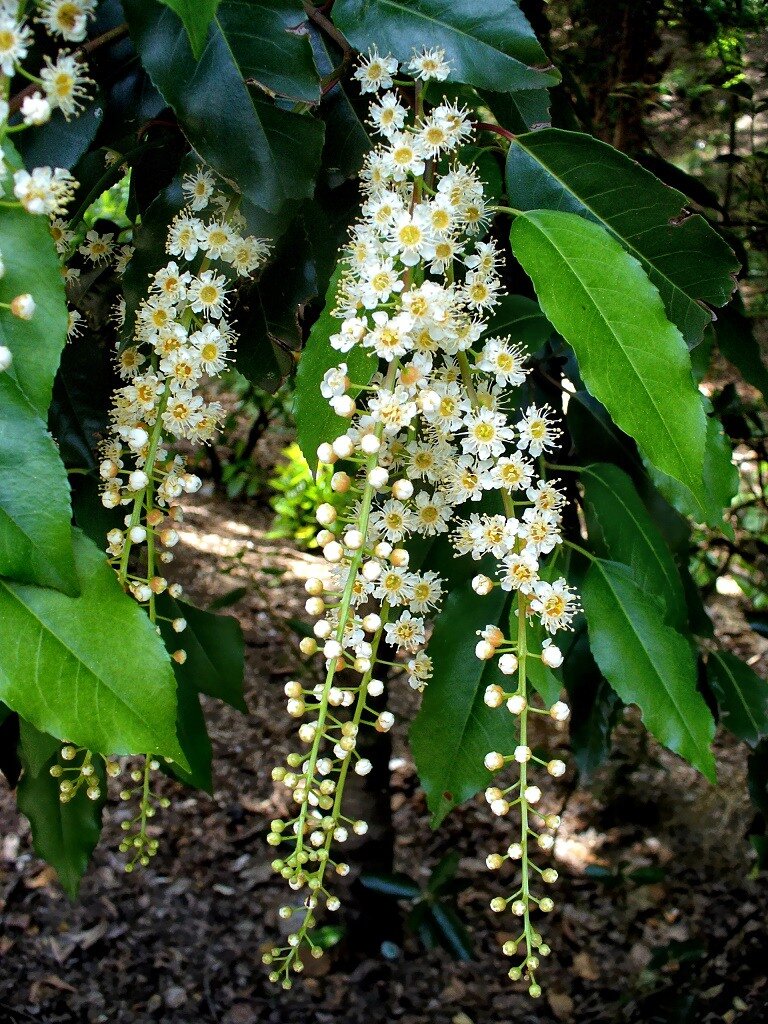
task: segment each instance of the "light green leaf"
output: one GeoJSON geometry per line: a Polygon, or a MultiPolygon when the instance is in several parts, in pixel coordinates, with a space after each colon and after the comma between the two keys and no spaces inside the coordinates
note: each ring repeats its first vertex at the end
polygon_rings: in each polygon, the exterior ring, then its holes
{"type": "Polygon", "coordinates": [[[503,623],[502,628],[507,629],[506,613],[507,595],[497,587],[486,598],[476,595],[468,582],[451,590],[436,621],[428,651],[433,660],[434,673],[424,693],[422,705],[410,730],[410,742],[421,783],[425,791],[434,828],[440,824],[449,811],[488,785],[493,775],[484,767],[484,757],[491,749],[509,753],[514,745],[515,733],[511,717],[503,710],[489,708],[483,703],[486,686],[506,679],[499,673],[497,661],[483,662],[475,657],[475,631],[493,623],[503,623]]]}
{"type": "Polygon", "coordinates": [[[349,353],[341,353],[330,346],[330,336],[339,331],[341,324],[339,319],[331,315],[336,303],[337,288],[344,268],[340,264],[330,281],[323,310],[313,327],[299,361],[296,379],[295,413],[298,441],[307,462],[313,471],[317,464],[317,448],[321,443],[331,441],[346,430],[348,422],[334,412],[319,391],[325,372],[346,361],[349,379],[356,384],[367,384],[377,369],[378,361],[374,354],[356,345],[349,353]]]}
{"type": "Polygon", "coordinates": [[[657,740],[687,760],[712,782],[717,778],[711,746],[716,725],[697,687],[696,664],[688,641],[664,622],[654,598],[637,586],[629,568],[618,563],[597,559],[591,565],[582,584],[582,597],[593,655],[601,671],[621,699],[627,704],[636,704],[640,709],[645,725],[657,740]]]}
{"type": "Polygon", "coordinates": [[[99,759],[94,760],[102,797],[98,800],[90,800],[83,786],[74,798],[64,805],[59,798],[59,781],[50,775],[50,768],[57,763],[60,742],[39,731],[22,719],[20,723],[19,754],[24,771],[17,790],[18,808],[30,821],[35,852],[55,868],[61,884],[70,899],[76,899],[80,884],[100,835],[102,810],[106,797],[106,781],[103,766],[99,759]]]}
{"type": "Polygon", "coordinates": [[[19,391],[17,385],[5,374],[0,374],[0,554],[0,574],[20,581],[58,589],[72,596],[79,592],[79,584],[75,568],[72,545],[71,510],[68,479],[56,447],[43,422],[19,391]]]}
{"type": "MultiPolygon", "coordinates": [[[[0,280],[0,302],[8,304],[19,294],[31,293],[36,303],[35,313],[30,320],[25,321],[13,316],[7,309],[0,309],[0,343],[12,350],[13,362],[7,373],[41,418],[45,420],[51,399],[53,382],[66,339],[68,315],[60,264],[46,218],[28,214],[23,209],[10,207],[0,210],[0,247],[6,271],[0,280]]],[[[12,172],[22,166],[18,155],[8,141],[2,144],[6,162],[12,172]]]]}
{"type": "Polygon", "coordinates": [[[365,51],[375,44],[381,53],[392,52],[400,61],[408,62],[414,49],[439,47],[443,49],[451,66],[449,80],[501,92],[543,88],[557,84],[560,75],[551,65],[526,18],[514,0],[403,0],[336,0],[331,12],[334,22],[358,51],[365,51]]]}
{"type": "Polygon", "coordinates": [[[589,538],[597,554],[630,567],[635,582],[640,588],[655,596],[664,608],[667,621],[678,630],[685,630],[687,623],[686,601],[681,579],[670,550],[641,500],[629,476],[616,466],[604,463],[595,463],[581,469],[589,538]]]}
{"type": "Polygon", "coordinates": [[[283,222],[287,226],[299,200],[312,196],[319,165],[323,139],[323,124],[309,115],[283,109],[265,99],[257,99],[246,83],[251,81],[296,100],[310,101],[319,97],[319,82],[307,37],[288,30],[304,19],[303,9],[299,3],[277,0],[273,3],[245,4],[236,0],[223,0],[213,21],[200,62],[194,60],[184,29],[176,15],[153,0],[125,0],[124,7],[133,41],[152,82],[176,114],[184,132],[201,159],[238,187],[254,205],[275,218],[275,233],[283,222]]]}
{"type": "Polygon", "coordinates": [[[175,734],[176,688],[170,660],[146,613],[122,590],[103,552],[77,531],[74,536],[75,559],[82,590],[80,596],[72,599],[58,592],[0,579],[0,698],[37,729],[102,754],[155,753],[186,764],[175,734]]]}
{"type": "Polygon", "coordinates": [[[754,747],[763,737],[768,736],[768,683],[737,657],[727,652],[716,651],[710,654],[707,660],[707,679],[722,712],[722,722],[729,731],[754,747]]]}
{"type": "Polygon", "coordinates": [[[188,35],[194,57],[199,60],[203,50],[210,25],[222,0],[159,0],[177,14],[183,23],[188,35]]]}
{"type": "Polygon", "coordinates": [[[533,281],[544,314],[575,351],[586,387],[605,406],[618,426],[633,436],[655,466],[686,485],[706,505],[710,500],[702,482],[706,421],[692,376],[690,358],[681,334],[667,319],[658,293],[641,267],[604,228],[573,214],[539,210],[515,218],[510,235],[514,253],[533,281]]]}
{"type": "Polygon", "coordinates": [[[723,510],[728,508],[738,491],[739,481],[738,471],[733,463],[731,445],[717,416],[711,415],[706,418],[706,434],[702,480],[702,487],[696,490],[671,477],[646,461],[646,466],[658,490],[677,511],[699,523],[704,523],[732,536],[732,529],[729,524],[723,522],[723,510]]]}
{"type": "Polygon", "coordinates": [[[587,134],[557,129],[547,129],[517,136],[510,144],[507,161],[507,185],[510,205],[522,210],[547,209],[574,213],[602,225],[640,262],[654,285],[658,288],[669,319],[679,327],[690,348],[699,343],[712,315],[703,303],[722,307],[732,293],[739,264],[731,249],[700,215],[681,218],[687,200],[681,192],[667,186],[626,155],[587,134]]]}

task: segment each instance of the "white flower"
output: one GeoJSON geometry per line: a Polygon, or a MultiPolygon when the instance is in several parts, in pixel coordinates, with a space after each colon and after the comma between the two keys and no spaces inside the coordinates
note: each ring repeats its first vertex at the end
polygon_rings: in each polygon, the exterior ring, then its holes
{"type": "Polygon", "coordinates": [[[397,215],[389,233],[390,250],[397,255],[405,266],[413,266],[421,259],[431,259],[434,255],[434,244],[427,213],[422,207],[417,206],[412,214],[405,210],[397,215]]]}
{"type": "Polygon", "coordinates": [[[414,519],[413,531],[425,536],[434,536],[448,531],[448,520],[451,510],[443,496],[438,491],[432,495],[425,491],[419,491],[415,498],[414,519]]]}
{"type": "Polygon", "coordinates": [[[361,93],[375,92],[385,89],[389,89],[393,84],[393,75],[398,71],[398,62],[391,54],[380,56],[376,46],[372,46],[366,56],[361,57],[360,62],[354,73],[353,77],[360,82],[361,93]]]}
{"type": "Polygon", "coordinates": [[[200,313],[208,319],[217,319],[221,317],[228,304],[225,290],[226,280],[223,275],[217,275],[213,270],[206,270],[193,279],[189,286],[188,294],[191,308],[194,312],[200,313]]]}
{"type": "Polygon", "coordinates": [[[188,261],[194,259],[200,247],[200,239],[204,226],[201,220],[182,213],[175,217],[170,228],[167,245],[167,250],[170,255],[181,256],[188,261]]]}
{"type": "Polygon", "coordinates": [[[411,611],[405,610],[395,622],[387,623],[384,628],[387,642],[393,646],[408,651],[415,651],[425,640],[425,624],[422,618],[412,616],[411,611]]]}
{"type": "Polygon", "coordinates": [[[40,72],[40,77],[51,107],[60,109],[67,120],[84,106],[82,102],[89,97],[87,86],[95,84],[87,75],[87,68],[72,55],[60,52],[54,64],[47,56],[45,65],[40,72]]]}
{"type": "Polygon", "coordinates": [[[450,73],[450,65],[445,58],[445,51],[440,48],[429,49],[424,47],[420,53],[415,53],[408,64],[408,70],[417,78],[425,81],[430,80],[444,81],[450,73]]]}
{"type": "Polygon", "coordinates": [[[37,215],[48,215],[61,214],[65,212],[67,203],[71,200],[74,193],[75,182],[69,172],[60,168],[38,167],[30,173],[24,170],[14,172],[14,195],[28,212],[37,215]]]}
{"type": "Polygon", "coordinates": [[[416,176],[423,174],[425,167],[425,154],[419,136],[406,132],[402,132],[392,136],[390,140],[390,147],[384,154],[385,165],[390,175],[395,181],[403,181],[408,174],[416,176]]]}
{"type": "Polygon", "coordinates": [[[535,597],[530,606],[532,611],[538,614],[545,629],[550,633],[569,628],[572,620],[580,609],[575,593],[567,584],[564,578],[560,578],[551,583],[541,580],[536,583],[534,590],[535,597]]]}
{"type": "Polygon", "coordinates": [[[503,453],[506,442],[511,441],[514,435],[512,428],[507,425],[505,414],[484,408],[466,414],[464,421],[464,426],[467,432],[460,442],[464,451],[478,456],[482,459],[499,456],[503,453]]]}
{"type": "Polygon", "coordinates": [[[532,456],[537,457],[543,453],[551,451],[560,436],[561,432],[551,419],[551,411],[546,407],[540,409],[534,405],[530,405],[516,426],[519,433],[518,447],[522,450],[528,449],[532,456]]]}
{"type": "Polygon", "coordinates": [[[504,560],[501,567],[501,587],[506,591],[514,590],[527,594],[531,593],[538,578],[538,561],[533,551],[524,548],[521,552],[510,553],[504,560]]]}
{"type": "Polygon", "coordinates": [[[21,108],[21,113],[24,123],[31,126],[44,124],[50,119],[51,113],[51,106],[48,100],[42,96],[40,92],[35,92],[33,95],[24,97],[21,108]]]}
{"type": "Polygon", "coordinates": [[[506,456],[497,460],[492,471],[492,478],[495,486],[509,490],[523,490],[530,486],[534,469],[533,465],[519,452],[513,452],[510,456],[506,456]]]}
{"type": "Polygon", "coordinates": [[[198,167],[194,173],[184,175],[182,182],[182,189],[192,211],[198,212],[206,208],[214,190],[214,180],[212,175],[202,167],[198,167]]]}
{"type": "Polygon", "coordinates": [[[340,396],[345,394],[349,383],[347,376],[347,364],[344,362],[335,367],[330,368],[325,374],[320,388],[321,394],[324,398],[329,399],[340,396]]]}
{"type": "Polygon", "coordinates": [[[389,92],[384,94],[379,102],[371,104],[369,122],[379,133],[388,138],[403,127],[407,113],[406,109],[399,102],[394,94],[389,92]]]}
{"type": "Polygon", "coordinates": [[[477,367],[487,373],[494,374],[496,382],[499,386],[519,386],[524,382],[527,372],[523,365],[524,351],[521,346],[511,344],[508,338],[494,338],[488,340],[482,350],[480,358],[477,362],[477,367]]]}
{"type": "Polygon", "coordinates": [[[42,0],[39,20],[52,35],[58,35],[69,42],[82,42],[85,38],[88,18],[92,17],[96,4],[96,0],[42,0]]]}
{"type": "Polygon", "coordinates": [[[371,527],[387,540],[394,543],[400,542],[410,530],[412,523],[412,512],[403,502],[396,499],[390,499],[380,508],[373,510],[369,519],[371,527]]]}
{"type": "Polygon", "coordinates": [[[413,321],[410,315],[406,313],[400,313],[391,318],[385,311],[378,311],[373,314],[375,327],[366,336],[363,340],[364,347],[373,349],[377,356],[390,362],[395,358],[404,355],[412,346],[412,340],[409,333],[413,326],[413,321]]]}
{"type": "Polygon", "coordinates": [[[410,610],[415,613],[430,613],[439,603],[443,594],[441,579],[435,571],[428,571],[416,577],[412,587],[412,597],[410,603],[410,610]]]}
{"type": "Polygon", "coordinates": [[[114,246],[114,236],[111,232],[101,235],[96,231],[92,229],[86,233],[84,242],[79,246],[78,251],[87,259],[94,263],[104,263],[108,262],[113,252],[114,246]]]}
{"type": "Polygon", "coordinates": [[[12,77],[14,73],[14,66],[25,59],[32,37],[31,30],[17,21],[8,10],[0,10],[0,68],[5,76],[12,77]]]}

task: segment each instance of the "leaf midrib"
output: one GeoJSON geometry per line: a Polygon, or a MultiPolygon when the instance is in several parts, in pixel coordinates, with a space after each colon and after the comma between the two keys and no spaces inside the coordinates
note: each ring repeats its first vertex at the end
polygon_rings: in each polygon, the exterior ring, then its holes
{"type": "MultiPolygon", "coordinates": [[[[663,559],[659,554],[650,536],[646,531],[641,521],[637,519],[631,507],[625,502],[623,497],[607,483],[605,479],[595,472],[593,465],[583,467],[582,475],[588,475],[607,488],[611,494],[621,506],[638,529],[658,564],[671,590],[675,590],[677,581],[671,576],[663,559]]],[[[663,543],[662,537],[658,536],[657,543],[663,543]]]]}
{"type": "MultiPolygon", "coordinates": [[[[569,184],[556,173],[531,150],[521,143],[519,136],[512,144],[517,146],[535,160],[563,189],[567,193],[594,216],[599,223],[629,251],[633,254],[644,267],[649,267],[664,281],[670,286],[673,291],[684,296],[690,305],[702,309],[696,297],[692,296],[662,271],[624,236],[623,236],[599,213],[587,201],[583,199],[571,188],[569,184]]],[[[681,209],[685,203],[681,203],[681,209]]],[[[657,227],[662,228],[663,224],[657,227]]]]}
{"type": "MultiPolygon", "coordinates": [[[[506,60],[513,62],[517,67],[538,75],[551,77],[551,73],[541,69],[533,67],[495,47],[481,38],[472,36],[463,30],[455,26],[431,16],[420,10],[413,10],[397,0],[374,0],[380,7],[389,7],[395,10],[437,25],[450,31],[466,39],[470,45],[475,46],[479,45],[494,54],[499,54],[506,60]]],[[[524,91],[529,89],[548,88],[542,82],[519,86],[517,91],[524,91]]]]}
{"type": "MultiPolygon", "coordinates": [[[[113,696],[117,703],[127,710],[132,717],[139,720],[152,736],[157,737],[156,731],[146,719],[136,710],[135,706],[122,699],[119,693],[114,690],[108,681],[104,679],[71,647],[57,634],[49,626],[30,606],[22,601],[9,586],[7,581],[0,577],[0,585],[12,600],[20,606],[22,610],[37,622],[41,631],[41,642],[43,635],[48,635],[71,655],[78,666],[78,671],[84,667],[94,679],[108,690],[113,696]]],[[[99,686],[94,687],[98,694],[99,686]]],[[[10,678],[6,674],[6,679],[10,678]]],[[[37,675],[39,680],[39,671],[37,675]]]]}
{"type": "MultiPolygon", "coordinates": [[[[672,446],[676,452],[683,466],[687,467],[685,453],[678,445],[666,422],[666,418],[661,412],[653,396],[646,386],[642,377],[613,327],[603,314],[578,272],[540,222],[531,220],[524,213],[521,217],[534,227],[539,229],[571,271],[599,317],[614,338],[641,387],[654,409],[672,446]]],[[[697,494],[695,478],[687,475],[684,482],[694,495],[697,494]]],[[[671,328],[677,330],[676,326],[670,323],[671,328]]]]}

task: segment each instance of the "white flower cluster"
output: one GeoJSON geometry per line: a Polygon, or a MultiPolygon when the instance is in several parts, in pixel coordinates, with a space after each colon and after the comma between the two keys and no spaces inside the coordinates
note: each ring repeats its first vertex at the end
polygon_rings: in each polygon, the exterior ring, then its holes
{"type": "MultiPolygon", "coordinates": [[[[33,30],[18,12],[25,6],[8,0],[0,0],[0,69],[4,77],[4,86],[0,94],[0,137],[46,123],[54,110],[59,109],[66,119],[77,115],[88,95],[87,87],[93,84],[87,75],[87,67],[74,55],[60,51],[55,62],[47,57],[37,76],[21,66],[33,44],[33,30]],[[10,126],[11,106],[8,100],[9,79],[20,74],[32,84],[21,96],[16,106],[19,121],[10,126]]],[[[56,217],[63,215],[77,184],[69,172],[60,168],[40,167],[30,170],[18,169],[12,175],[7,163],[7,154],[4,148],[0,150],[0,195],[12,194],[14,200],[29,214],[56,217]]],[[[93,15],[97,0],[45,0],[38,5],[37,19],[50,36],[68,42],[81,42],[85,37],[88,21],[93,15]]],[[[20,319],[32,319],[36,306],[32,293],[23,293],[1,306],[20,319]]],[[[6,371],[12,365],[13,353],[6,345],[0,347],[0,372],[6,371]]],[[[0,256],[0,278],[5,270],[2,254],[0,256]]]]}
{"type": "MultiPolygon", "coordinates": [[[[342,792],[349,768],[366,775],[371,766],[356,750],[360,725],[389,730],[394,718],[368,702],[383,692],[383,683],[375,677],[378,647],[382,636],[404,661],[410,685],[422,690],[432,674],[432,661],[424,651],[429,617],[443,598],[443,582],[435,572],[409,570],[408,538],[449,533],[457,552],[478,559],[491,551],[499,561],[498,580],[478,576],[474,589],[483,594],[497,586],[516,593],[523,631],[529,616],[536,616],[550,633],[567,625],[575,610],[574,597],[563,579],[551,584],[539,579],[539,560],[558,544],[562,497],[552,484],[536,480],[533,460],[550,452],[560,436],[548,409],[530,405],[512,417],[513,390],[526,380],[522,349],[508,337],[486,337],[485,318],[499,300],[501,254],[485,233],[491,214],[477,169],[457,162],[454,154],[472,133],[467,110],[447,100],[426,111],[418,81],[414,113],[392,92],[382,92],[371,105],[370,123],[383,140],[369,155],[361,175],[364,197],[361,219],[352,229],[338,286],[336,315],[342,322],[329,343],[343,356],[360,349],[376,355],[381,371],[370,381],[354,381],[348,358],[326,372],[321,394],[349,426],[317,450],[318,463],[333,466],[332,489],[353,499],[350,512],[341,519],[330,503],[318,507],[319,538],[330,579],[309,579],[307,611],[317,618],[313,637],[301,641],[303,653],[323,652],[326,682],[308,690],[295,680],[286,686],[289,715],[305,719],[298,735],[309,751],[293,753],[272,776],[290,790],[296,815],[273,822],[269,843],[290,847],[273,865],[297,892],[307,891],[302,908],[282,907],[282,917],[302,916],[286,947],[267,953],[272,979],[290,987],[291,972],[303,969],[299,951],[307,943],[312,955],[321,955],[310,936],[320,901],[333,910],[339,902],[325,887],[328,868],[346,875],[348,866],[335,860],[331,845],[366,827],[343,817],[342,792]],[[457,510],[467,502],[493,503],[492,491],[505,514],[475,513],[463,518],[457,510]]],[[[355,72],[365,93],[391,87],[399,62],[372,50],[355,72]]],[[[449,71],[441,50],[416,53],[406,68],[416,80],[444,79],[449,71]]]]}
{"type": "MultiPolygon", "coordinates": [[[[127,383],[115,392],[111,414],[111,436],[103,443],[100,467],[103,505],[108,508],[127,507],[123,528],[113,528],[107,535],[109,555],[120,580],[136,600],[146,606],[151,620],[156,622],[155,597],[167,590],[172,597],[181,596],[182,586],[167,581],[160,566],[172,562],[182,514],[179,498],[200,488],[200,478],[186,470],[183,456],[171,454],[170,447],[181,439],[203,444],[215,436],[223,413],[219,402],[206,400],[200,388],[228,365],[236,337],[234,327],[227,319],[231,288],[237,276],[246,277],[264,262],[270,249],[263,240],[242,234],[242,221],[232,201],[215,192],[213,176],[201,169],[183,179],[183,189],[191,204],[171,224],[167,245],[168,255],[177,256],[152,276],[148,295],[138,307],[133,343],[118,352],[118,372],[127,383]],[[181,222],[194,232],[198,245],[189,257],[180,252],[177,233],[181,222]],[[135,548],[145,551],[140,567],[131,570],[130,555],[135,548]],[[210,206],[208,221],[194,215],[210,206]]],[[[130,776],[137,786],[124,791],[124,799],[140,796],[140,810],[129,826],[137,829],[120,846],[134,855],[127,868],[146,863],[158,846],[145,832],[150,809],[140,795],[147,792],[145,781],[156,762],[148,758],[143,769],[130,776]]],[[[186,621],[179,617],[170,622],[175,633],[184,632],[186,621]]],[[[186,652],[180,648],[171,655],[179,663],[186,661],[186,652]]]]}

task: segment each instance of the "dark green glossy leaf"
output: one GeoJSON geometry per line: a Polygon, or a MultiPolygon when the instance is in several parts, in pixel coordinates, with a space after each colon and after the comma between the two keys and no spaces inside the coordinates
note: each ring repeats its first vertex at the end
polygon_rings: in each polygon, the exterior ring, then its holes
{"type": "Polygon", "coordinates": [[[54,111],[49,122],[44,125],[24,132],[17,136],[19,150],[27,167],[51,166],[69,169],[73,168],[90,146],[102,122],[104,114],[104,101],[100,95],[88,102],[77,117],[67,121],[58,109],[54,111]]]}
{"type": "Polygon", "coordinates": [[[692,378],[690,358],[680,332],[667,320],[659,295],[641,267],[602,226],[570,213],[537,210],[515,218],[511,233],[513,251],[533,281],[544,314],[576,352],[582,376],[589,391],[604,405],[617,425],[632,436],[656,466],[686,485],[705,504],[709,498],[702,484],[706,422],[698,393],[692,378]]]}
{"type": "Polygon", "coordinates": [[[454,908],[445,902],[432,904],[430,910],[439,930],[443,945],[454,953],[460,961],[472,961],[472,947],[471,940],[467,931],[454,908]]]}
{"type": "Polygon", "coordinates": [[[177,682],[177,708],[176,729],[179,742],[188,762],[189,771],[174,763],[169,767],[172,773],[184,783],[211,794],[213,790],[212,767],[212,748],[203,712],[197,690],[189,686],[189,681],[184,679],[174,663],[177,682]]]}
{"type": "Polygon", "coordinates": [[[514,744],[514,729],[509,714],[484,705],[484,691],[488,685],[503,680],[496,661],[482,662],[475,657],[475,632],[489,624],[500,623],[507,629],[506,615],[507,595],[496,587],[489,596],[479,598],[466,583],[451,590],[436,621],[428,651],[433,660],[434,674],[424,694],[423,703],[410,731],[410,742],[421,783],[425,791],[434,828],[440,824],[449,811],[488,785],[493,775],[484,767],[484,757],[491,749],[508,753],[514,744]]]}
{"type": "Polygon", "coordinates": [[[72,598],[51,590],[0,580],[0,698],[39,730],[104,754],[155,753],[185,763],[175,735],[175,681],[168,656],[145,612],[122,590],[105,556],[93,543],[75,531],[74,538],[75,560],[81,586],[81,596],[72,598]]]}
{"type": "Polygon", "coordinates": [[[623,705],[618,696],[601,674],[592,656],[587,638],[586,629],[581,629],[566,654],[562,670],[572,710],[570,725],[570,737],[573,754],[581,776],[586,781],[591,779],[610,754],[612,730],[623,705]]]}
{"type": "Polygon", "coordinates": [[[18,788],[17,800],[19,809],[30,821],[35,852],[55,868],[60,882],[70,899],[76,899],[80,884],[100,835],[102,810],[106,797],[106,781],[103,765],[98,757],[94,761],[102,795],[99,800],[90,800],[83,786],[76,796],[65,805],[60,800],[58,780],[50,776],[50,768],[57,763],[60,743],[22,720],[21,724],[19,749],[23,772],[18,788]]]}
{"type": "Polygon", "coordinates": [[[361,875],[361,884],[368,889],[398,898],[407,899],[416,899],[421,896],[421,891],[418,885],[408,876],[402,873],[388,874],[383,874],[366,872],[361,875]]]}
{"type": "Polygon", "coordinates": [[[726,728],[739,738],[754,746],[768,734],[768,683],[737,657],[727,652],[714,651],[707,659],[707,679],[715,695],[722,714],[722,721],[726,728]]]}
{"type": "Polygon", "coordinates": [[[751,320],[736,306],[730,306],[720,314],[714,328],[717,344],[721,352],[740,372],[746,381],[761,392],[764,398],[768,401],[768,370],[762,358],[760,348],[752,328],[751,320]]]}
{"type": "MultiPolygon", "coordinates": [[[[326,125],[325,140],[323,152],[323,171],[331,188],[335,188],[360,170],[367,154],[372,147],[372,142],[365,124],[365,115],[359,116],[342,77],[323,97],[321,109],[326,125]]],[[[341,64],[341,51],[334,47],[322,32],[311,26],[310,35],[315,61],[321,74],[328,79],[341,64]]]]}
{"type": "Polygon", "coordinates": [[[483,0],[481,5],[474,0],[336,0],[332,12],[334,22],[357,49],[363,52],[375,44],[381,53],[392,52],[400,61],[408,62],[414,49],[442,47],[451,66],[450,80],[500,92],[545,88],[559,82],[559,74],[552,68],[529,23],[514,0],[483,0]]]}
{"type": "Polygon", "coordinates": [[[655,176],[618,150],[588,135],[556,129],[548,129],[514,138],[508,152],[507,183],[510,205],[523,210],[547,209],[571,212],[603,225],[641,264],[660,293],[669,319],[678,326],[690,348],[699,342],[712,316],[703,303],[720,306],[726,303],[734,287],[738,261],[724,240],[698,214],[678,222],[686,202],[685,195],[661,183],[655,176]]]}
{"type": "Polygon", "coordinates": [[[500,298],[489,319],[484,334],[488,336],[501,336],[510,335],[512,341],[522,345],[528,353],[532,354],[538,351],[552,336],[552,327],[542,312],[537,302],[521,295],[505,295],[500,298]]]}
{"type": "Polygon", "coordinates": [[[175,112],[188,139],[201,158],[223,176],[234,183],[255,206],[274,216],[286,214],[297,201],[312,195],[322,147],[323,125],[310,116],[285,110],[264,99],[257,99],[246,83],[246,78],[295,98],[318,98],[317,82],[307,89],[307,70],[312,61],[308,39],[285,30],[291,17],[294,25],[303,18],[299,5],[279,3],[259,5],[255,13],[250,5],[224,0],[212,25],[200,62],[195,62],[184,29],[174,13],[149,0],[126,0],[124,5],[134,43],[153,82],[175,112]]]}
{"type": "Polygon", "coordinates": [[[196,60],[200,59],[205,43],[209,28],[221,0],[159,0],[177,14],[183,23],[188,35],[193,53],[196,60]]]}
{"type": "Polygon", "coordinates": [[[0,374],[0,529],[0,574],[20,581],[58,589],[72,596],[79,592],[72,545],[70,493],[66,472],[54,443],[43,422],[21,393],[16,384],[7,374],[0,374]]]}
{"type": "Polygon", "coordinates": [[[331,279],[323,310],[313,327],[301,356],[297,370],[295,412],[298,441],[306,460],[313,471],[317,463],[316,451],[320,443],[331,441],[346,430],[348,422],[335,414],[319,390],[326,371],[346,361],[349,379],[356,384],[367,384],[377,369],[378,361],[374,355],[358,346],[347,353],[341,353],[331,347],[329,337],[340,330],[341,321],[330,314],[335,305],[337,288],[343,268],[339,266],[331,279]]]}
{"type": "Polygon", "coordinates": [[[618,563],[598,559],[591,564],[582,585],[582,596],[593,656],[604,676],[625,703],[638,705],[647,728],[663,744],[687,760],[711,781],[715,781],[715,764],[711,748],[715,726],[707,705],[696,687],[696,666],[688,641],[664,622],[655,600],[638,587],[629,568],[618,563]]]}
{"type": "Polygon", "coordinates": [[[579,390],[570,396],[566,415],[569,431],[581,460],[609,460],[624,467],[640,463],[632,440],[613,423],[604,406],[585,390],[579,390]]]}
{"type": "Polygon", "coordinates": [[[183,618],[188,626],[180,633],[176,633],[169,622],[160,621],[160,629],[169,651],[184,649],[187,655],[186,661],[177,667],[177,678],[183,680],[187,689],[216,698],[245,713],[247,709],[243,695],[244,659],[244,641],[239,621],[231,616],[213,614],[171,597],[166,593],[158,599],[158,612],[171,620],[183,618]]]}
{"type": "Polygon", "coordinates": [[[595,463],[583,468],[581,472],[589,537],[594,551],[603,557],[628,566],[635,582],[640,588],[658,596],[664,608],[667,621],[678,630],[685,629],[687,618],[685,596],[680,576],[669,548],[641,500],[630,478],[620,468],[604,463],[595,463]]]}

